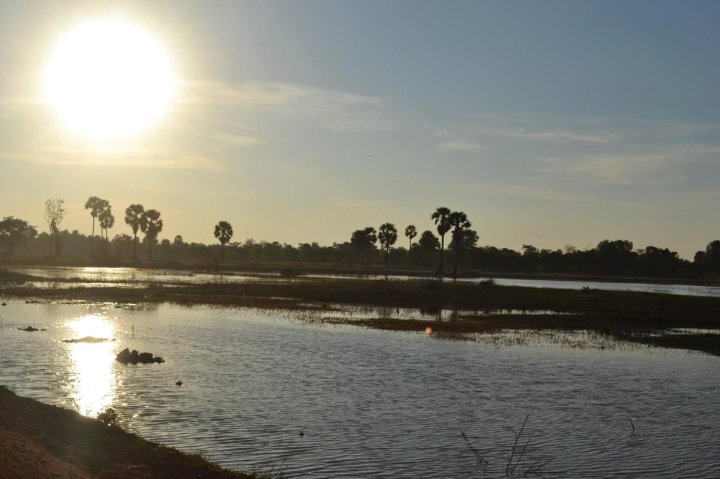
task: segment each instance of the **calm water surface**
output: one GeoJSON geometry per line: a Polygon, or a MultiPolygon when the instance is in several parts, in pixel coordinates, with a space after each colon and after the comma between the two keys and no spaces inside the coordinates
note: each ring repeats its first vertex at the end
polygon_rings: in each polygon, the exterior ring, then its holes
{"type": "Polygon", "coordinates": [[[528,413],[525,435],[534,434],[515,474],[520,477],[537,458],[554,458],[544,469],[545,477],[720,477],[720,358],[693,353],[647,349],[628,350],[566,349],[555,347],[498,347],[482,343],[440,340],[424,334],[383,332],[346,326],[308,325],[299,319],[306,313],[284,313],[242,309],[187,308],[165,305],[147,307],[104,304],[29,304],[7,300],[8,306],[0,308],[0,381],[22,395],[73,408],[92,417],[109,405],[119,410],[126,427],[151,439],[191,452],[199,452],[226,467],[281,469],[290,477],[502,477],[515,433],[528,413]],[[124,366],[114,361],[114,355],[126,346],[165,357],[165,364],[124,366]],[[89,335],[114,337],[117,341],[100,344],[70,344],[60,341],[89,335]],[[461,432],[491,464],[482,471],[461,432]],[[16,329],[30,324],[48,331],[29,333],[16,329]]]}

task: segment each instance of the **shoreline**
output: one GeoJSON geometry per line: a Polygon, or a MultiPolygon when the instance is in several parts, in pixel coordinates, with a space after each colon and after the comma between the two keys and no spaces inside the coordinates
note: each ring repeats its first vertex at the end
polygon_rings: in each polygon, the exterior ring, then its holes
{"type": "Polygon", "coordinates": [[[185,453],[146,440],[117,426],[108,426],[97,420],[85,417],[74,411],[45,404],[35,400],[18,396],[5,386],[0,385],[0,469],[4,479],[46,477],[87,479],[94,478],[162,478],[173,479],[181,477],[232,479],[265,479],[269,476],[223,469],[199,456],[185,453]]]}

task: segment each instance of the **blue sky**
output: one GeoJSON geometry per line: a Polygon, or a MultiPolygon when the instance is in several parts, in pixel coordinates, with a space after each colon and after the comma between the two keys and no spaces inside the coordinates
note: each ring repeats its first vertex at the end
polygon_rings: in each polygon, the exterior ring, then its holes
{"type": "Polygon", "coordinates": [[[46,198],[65,198],[69,211],[65,226],[88,232],[91,218],[81,207],[89,195],[110,199],[119,220],[111,235],[129,231],[119,217],[127,204],[138,202],[161,210],[166,222],[161,238],[181,234],[187,240],[212,241],[212,226],[222,218],[234,224],[237,239],[332,243],[347,240],[354,229],[385,222],[431,229],[430,214],[438,205],[466,211],[483,244],[520,248],[523,243],[550,248],[593,246],[603,239],[630,238],[638,248],[651,244],[674,249],[687,258],[720,235],[715,212],[720,196],[717,183],[720,178],[720,6],[717,2],[611,1],[294,1],[132,2],[0,2],[0,216],[17,215],[43,227],[42,204],[46,198]],[[89,144],[60,130],[52,113],[37,101],[37,80],[55,38],[84,18],[117,13],[136,22],[166,44],[182,83],[178,96],[165,120],[139,137],[122,143],[89,144]]]}

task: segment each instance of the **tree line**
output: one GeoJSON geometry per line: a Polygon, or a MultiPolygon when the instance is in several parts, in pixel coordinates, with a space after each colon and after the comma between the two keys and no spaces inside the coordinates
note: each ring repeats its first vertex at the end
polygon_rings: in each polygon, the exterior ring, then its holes
{"type": "Polygon", "coordinates": [[[232,242],[233,228],[228,221],[219,221],[212,232],[219,243],[212,245],[185,242],[180,234],[172,240],[158,238],[164,226],[160,211],[137,204],[126,206],[124,219],[129,231],[116,234],[111,238],[110,231],[116,226],[112,208],[107,200],[92,195],[84,205],[91,218],[90,236],[60,228],[67,213],[62,199],[50,199],[45,202],[43,217],[47,224],[47,231],[39,232],[38,228],[21,219],[9,216],[0,220],[0,257],[9,258],[15,256],[79,259],[85,258],[110,264],[141,260],[138,251],[142,243],[146,251],[143,259],[171,264],[196,264],[217,265],[224,262],[270,261],[292,263],[313,263],[349,267],[415,269],[456,276],[462,271],[476,271],[558,273],[573,273],[626,276],[677,277],[720,277],[720,240],[712,241],[690,261],[680,258],[677,252],[654,246],[636,249],[630,240],[601,240],[596,247],[583,250],[568,246],[563,249],[541,249],[525,243],[520,251],[489,246],[478,247],[478,235],[465,213],[440,206],[428,216],[432,227],[420,232],[415,225],[408,225],[402,230],[407,241],[404,245],[398,245],[400,234],[394,223],[384,222],[376,229],[370,225],[353,231],[348,241],[325,246],[315,243],[286,244],[248,239],[243,242],[232,242]]]}

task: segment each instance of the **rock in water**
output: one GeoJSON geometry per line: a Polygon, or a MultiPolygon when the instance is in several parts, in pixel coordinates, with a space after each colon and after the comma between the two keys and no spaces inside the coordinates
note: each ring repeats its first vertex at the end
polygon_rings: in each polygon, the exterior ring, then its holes
{"type": "Polygon", "coordinates": [[[155,356],[151,353],[147,352],[140,353],[136,350],[130,351],[127,347],[116,356],[117,361],[123,364],[136,364],[163,363],[164,361],[161,357],[155,356]]]}

